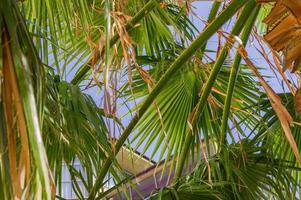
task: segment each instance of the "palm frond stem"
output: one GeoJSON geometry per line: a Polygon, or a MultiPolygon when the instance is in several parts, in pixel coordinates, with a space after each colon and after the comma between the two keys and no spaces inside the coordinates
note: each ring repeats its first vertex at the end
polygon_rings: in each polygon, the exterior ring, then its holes
{"type": "MultiPolygon", "coordinates": [[[[230,112],[231,102],[236,81],[240,66],[241,59],[241,55],[238,53],[236,53],[233,63],[231,67],[231,72],[230,76],[227,90],[227,94],[224,106],[222,118],[221,133],[221,140],[220,138],[221,150],[222,148],[222,144],[223,146],[226,141],[226,134],[228,122],[229,112],[230,112]]],[[[249,37],[259,12],[261,6],[257,6],[247,22],[241,36],[242,46],[246,46],[249,37]]]]}
{"type": "MultiPolygon", "coordinates": [[[[207,21],[209,23],[213,20],[214,20],[220,7],[221,3],[221,1],[217,0],[215,0],[210,11],[207,21]]],[[[200,52],[203,54],[206,48],[207,44],[207,42],[201,47],[200,52]]]]}

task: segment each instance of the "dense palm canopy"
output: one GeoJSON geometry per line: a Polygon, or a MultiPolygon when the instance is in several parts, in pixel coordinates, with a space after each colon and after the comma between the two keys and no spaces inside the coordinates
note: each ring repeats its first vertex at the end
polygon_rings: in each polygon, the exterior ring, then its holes
{"type": "MultiPolygon", "coordinates": [[[[174,175],[171,185],[153,191],[150,199],[298,199],[300,194],[299,173],[301,137],[299,73],[283,72],[281,60],[282,52],[278,52],[263,39],[266,27],[263,21],[274,5],[273,1],[238,0],[220,1],[211,1],[212,7],[207,20],[201,19],[195,10],[193,1],[168,0],[44,0],[0,0],[0,45],[0,195],[0,199],[48,199],[61,198],[62,165],[66,164],[73,180],[81,179],[89,195],[88,199],[105,198],[108,193],[101,188],[107,183],[106,176],[110,172],[117,187],[130,200],[132,195],[122,186],[131,179],[115,158],[123,145],[131,146],[133,151],[138,150],[149,155],[149,159],[172,163],[171,168],[174,175]],[[278,87],[265,82],[275,76],[285,87],[280,95],[273,92],[278,87]],[[252,59],[254,48],[258,51],[265,62],[256,67],[252,59]],[[85,176],[72,165],[78,159],[83,167],[85,176]],[[196,164],[192,170],[188,171],[189,159],[193,159],[196,164]],[[210,38],[218,36],[216,45],[209,45],[210,38]],[[200,22],[204,23],[204,29],[197,28],[200,22]],[[248,45],[253,48],[249,53],[248,45]]],[[[74,190],[80,200],[85,198],[81,186],[74,184],[74,190]]]]}

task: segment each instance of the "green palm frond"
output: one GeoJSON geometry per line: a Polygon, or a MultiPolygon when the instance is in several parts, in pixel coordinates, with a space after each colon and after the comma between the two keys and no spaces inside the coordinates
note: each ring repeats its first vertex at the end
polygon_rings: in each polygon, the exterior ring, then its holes
{"type": "MultiPolygon", "coordinates": [[[[60,80],[59,76],[53,76],[48,72],[47,79],[45,105],[43,128],[43,137],[51,170],[54,172],[57,185],[61,188],[60,183],[62,179],[62,169],[63,165],[68,166],[71,177],[74,182],[79,179],[84,183],[85,189],[87,192],[93,185],[94,172],[101,166],[104,159],[112,156],[111,151],[111,147],[106,124],[104,120],[104,112],[95,103],[91,96],[83,93],[78,86],[60,80]],[[73,167],[74,160],[80,162],[82,172],[73,167]],[[84,178],[81,173],[85,174],[84,178]]],[[[75,186],[74,190],[78,196],[83,198],[81,188],[75,186]]],[[[119,173],[115,180],[120,181],[120,177],[125,176],[119,173]]],[[[112,174],[116,174],[119,168],[113,169],[112,174]]]]}
{"type": "Polygon", "coordinates": [[[274,199],[295,199],[298,194],[292,190],[297,183],[290,182],[291,178],[290,173],[296,171],[286,160],[276,158],[272,151],[268,151],[268,145],[264,144],[262,145],[260,140],[251,140],[248,139],[229,145],[221,155],[215,155],[210,158],[208,163],[203,162],[189,175],[180,179],[176,185],[155,192],[150,199],[159,199],[169,195],[173,199],[193,199],[197,197],[201,199],[274,199]]]}
{"type": "MultiPolygon", "coordinates": [[[[44,63],[53,67],[62,78],[66,79],[69,73],[73,74],[76,70],[84,68],[86,74],[92,66],[91,65],[99,64],[99,60],[104,59],[100,57],[95,61],[91,62],[99,50],[105,45],[102,41],[106,32],[105,4],[103,0],[91,1],[80,1],[78,2],[57,0],[53,1],[27,0],[19,3],[26,17],[30,32],[34,36],[35,46],[39,51],[44,63]]],[[[159,4],[156,0],[151,0],[150,12],[143,13],[136,19],[134,24],[129,24],[128,28],[129,34],[133,39],[134,44],[138,46],[139,52],[156,53],[160,53],[161,49],[171,48],[174,42],[174,38],[171,29],[180,36],[183,40],[193,40],[196,29],[182,10],[174,4],[167,4],[166,8],[161,8],[159,4]],[[160,29],[160,33],[155,31],[160,29]]],[[[123,4],[122,1],[115,1],[110,7],[110,14],[114,15],[115,13],[130,17],[135,16],[147,1],[142,0],[140,1],[132,0],[120,7],[119,4],[123,4]]],[[[119,35],[116,31],[109,37],[114,41],[111,45],[121,46],[117,41],[119,37],[124,37],[124,35],[119,35]]],[[[111,17],[112,27],[121,22],[111,17]]]]}
{"type": "MultiPolygon", "coordinates": [[[[165,160],[162,175],[169,171],[172,184],[154,191],[150,199],[296,199],[300,192],[300,170],[292,150],[283,133],[282,127],[268,99],[260,87],[257,80],[247,66],[239,63],[255,21],[256,30],[265,28],[262,21],[270,8],[269,4],[260,5],[254,0],[214,1],[204,30],[198,30],[189,13],[190,2],[175,0],[74,0],[1,0],[0,8],[0,150],[0,199],[53,199],[57,188],[56,198],[61,198],[63,167],[67,167],[71,178],[73,190],[79,199],[85,199],[84,191],[89,193],[88,199],[100,199],[118,190],[121,198],[131,199],[131,190],[140,194],[130,176],[116,160],[117,154],[125,144],[159,161],[165,160]],[[220,35],[217,48],[209,53],[216,53],[216,60],[207,61],[206,46],[211,36],[220,35]],[[230,34],[223,30],[223,24],[234,19],[235,23],[229,22],[230,34]],[[104,187],[111,180],[117,185],[110,189],[104,187]],[[100,96],[87,95],[97,88],[100,96]],[[75,168],[75,162],[81,162],[81,169],[75,168]],[[232,50],[237,53],[232,62],[232,50]],[[120,136],[112,139],[115,134],[120,136]]],[[[291,130],[297,145],[301,146],[300,127],[301,119],[294,107],[294,97],[290,94],[280,94],[283,102],[295,120],[291,130]]]]}
{"type": "MultiPolygon", "coordinates": [[[[43,127],[45,135],[45,139],[50,146],[48,146],[59,152],[68,152],[72,155],[75,152],[84,159],[88,155],[87,152],[83,152],[83,150],[93,153],[95,157],[90,157],[95,161],[99,160],[97,154],[104,156],[110,151],[110,145],[108,141],[108,132],[103,117],[104,117],[104,113],[95,103],[91,96],[82,93],[78,86],[73,85],[64,81],[59,80],[57,75],[54,80],[48,73],[47,94],[46,98],[45,115],[46,120],[43,127]],[[53,145],[57,142],[62,145],[69,149],[61,149],[55,145],[53,145]],[[82,144],[88,148],[80,149],[82,144]],[[72,148],[76,148],[77,150],[72,151],[72,148]],[[57,141],[53,139],[57,137],[57,141]],[[74,147],[70,146],[72,143],[74,147]]],[[[69,162],[74,158],[68,156],[64,158],[69,162]]],[[[53,156],[57,156],[55,152],[53,156]]]]}
{"type": "MultiPolygon", "coordinates": [[[[299,167],[291,147],[288,142],[281,127],[280,123],[266,96],[263,95],[261,101],[259,101],[258,106],[261,111],[264,112],[261,122],[258,127],[258,134],[253,136],[257,137],[262,138],[263,142],[269,144],[271,151],[275,152],[277,158],[285,160],[293,166],[299,167]]],[[[294,100],[294,96],[289,93],[283,93],[278,95],[281,97],[283,103],[286,107],[288,111],[294,119],[294,124],[291,130],[294,137],[296,143],[298,147],[301,145],[300,130],[301,132],[300,124],[301,120],[300,115],[295,111],[294,100]]],[[[298,183],[299,183],[300,179],[300,171],[295,171],[290,174],[293,177],[292,181],[298,183]]],[[[300,185],[295,185],[294,192],[300,192],[300,185]]]]}
{"type": "Polygon", "coordinates": [[[36,198],[37,199],[50,199],[54,196],[55,188],[49,168],[46,154],[42,139],[41,127],[43,119],[43,100],[45,80],[43,67],[41,62],[33,45],[31,37],[28,32],[24,19],[19,10],[17,3],[14,1],[3,0],[0,4],[1,53],[0,58],[1,63],[0,68],[0,84],[1,88],[0,92],[1,138],[0,180],[2,187],[0,194],[2,199],[36,198]]]}

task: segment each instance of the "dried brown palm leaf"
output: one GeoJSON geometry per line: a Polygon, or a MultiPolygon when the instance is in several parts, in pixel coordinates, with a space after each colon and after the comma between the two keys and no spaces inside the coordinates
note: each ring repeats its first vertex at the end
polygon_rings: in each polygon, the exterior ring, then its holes
{"type": "Polygon", "coordinates": [[[275,2],[274,6],[268,16],[263,20],[267,25],[268,32],[264,37],[265,39],[275,51],[283,51],[284,56],[283,60],[284,64],[284,71],[288,68],[293,72],[297,70],[301,61],[301,51],[299,51],[301,44],[301,40],[300,36],[301,30],[301,2],[297,0],[279,0],[269,1],[259,0],[258,3],[275,2]]]}
{"type": "Polygon", "coordinates": [[[299,27],[293,26],[295,27],[291,27],[287,29],[289,30],[284,34],[283,34],[280,36],[279,37],[278,43],[274,44],[274,50],[278,49],[282,49],[286,48],[282,45],[291,43],[292,38],[294,38],[300,35],[301,35],[301,28],[299,27]]]}
{"type": "Polygon", "coordinates": [[[275,24],[278,20],[280,22],[279,20],[281,17],[282,16],[286,13],[287,13],[287,8],[283,5],[280,3],[276,3],[272,9],[269,14],[264,20],[263,22],[269,25],[275,24]]]}
{"type": "Polygon", "coordinates": [[[300,63],[301,53],[300,48],[301,50],[301,37],[299,36],[297,37],[295,37],[287,46],[284,51],[285,60],[284,61],[285,66],[290,69],[294,72],[296,71],[300,63]]]}
{"type": "Polygon", "coordinates": [[[287,7],[294,15],[298,20],[300,24],[301,22],[301,1],[299,0],[282,0],[281,3],[287,7]]]}
{"type": "Polygon", "coordinates": [[[20,94],[19,89],[17,85],[16,76],[14,68],[14,64],[12,59],[10,43],[8,34],[5,28],[2,35],[3,45],[3,65],[5,66],[3,70],[4,76],[4,98],[5,110],[7,125],[8,153],[9,157],[10,169],[13,186],[13,191],[15,199],[21,198],[25,183],[24,175],[26,174],[26,183],[29,184],[29,175],[30,165],[29,150],[27,134],[23,110],[21,103],[20,94]],[[21,141],[21,155],[17,157],[17,149],[16,138],[20,137],[21,141]],[[14,112],[16,112],[17,118],[17,123],[15,122],[14,117],[14,112]],[[19,163],[19,167],[17,167],[17,163],[19,163]],[[20,131],[15,131],[18,129],[20,131]]]}
{"type": "MultiPolygon", "coordinates": [[[[291,38],[288,39],[281,43],[280,40],[281,40],[283,36],[290,34],[290,32],[293,32],[295,28],[295,24],[297,24],[297,22],[296,18],[292,15],[288,15],[281,21],[278,23],[278,20],[277,22],[274,22],[279,24],[274,27],[266,34],[264,38],[268,41],[273,48],[277,51],[283,50],[284,47],[290,42],[291,38]]],[[[274,26],[272,23],[271,27],[274,26]]]]}

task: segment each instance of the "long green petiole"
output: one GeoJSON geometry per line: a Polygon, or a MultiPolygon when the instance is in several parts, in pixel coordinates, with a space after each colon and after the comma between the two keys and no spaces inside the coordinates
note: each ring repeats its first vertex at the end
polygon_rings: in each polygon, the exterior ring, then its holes
{"type": "MultiPolygon", "coordinates": [[[[223,146],[226,141],[226,136],[228,121],[229,113],[231,105],[231,102],[236,81],[240,65],[241,59],[241,55],[238,53],[236,53],[233,63],[231,67],[231,72],[230,76],[227,90],[227,94],[224,106],[222,118],[221,135],[221,139],[220,143],[221,147],[223,146]]],[[[247,22],[243,32],[241,36],[242,46],[246,46],[248,39],[254,24],[257,16],[261,6],[257,6],[254,10],[252,14],[247,22]]]]}
{"type": "MultiPolygon", "coordinates": [[[[209,14],[207,21],[207,23],[209,23],[213,20],[214,20],[220,7],[221,3],[221,1],[219,0],[215,0],[212,5],[212,7],[209,14]]],[[[204,53],[207,45],[207,41],[201,48],[200,51],[203,54],[204,53]]]]}
{"type": "MultiPolygon", "coordinates": [[[[189,149],[195,130],[194,130],[199,118],[203,111],[209,95],[214,84],[218,74],[224,62],[227,57],[229,50],[233,44],[233,38],[230,38],[226,43],[223,48],[212,70],[204,88],[202,91],[200,99],[195,109],[194,115],[192,119],[191,125],[193,128],[193,130],[189,129],[185,138],[184,145],[177,163],[174,181],[175,183],[181,175],[183,170],[184,164],[188,154],[189,149]]],[[[237,20],[231,32],[230,37],[232,37],[235,35],[239,35],[252,11],[256,5],[256,3],[254,0],[250,0],[246,5],[237,20]]]]}

